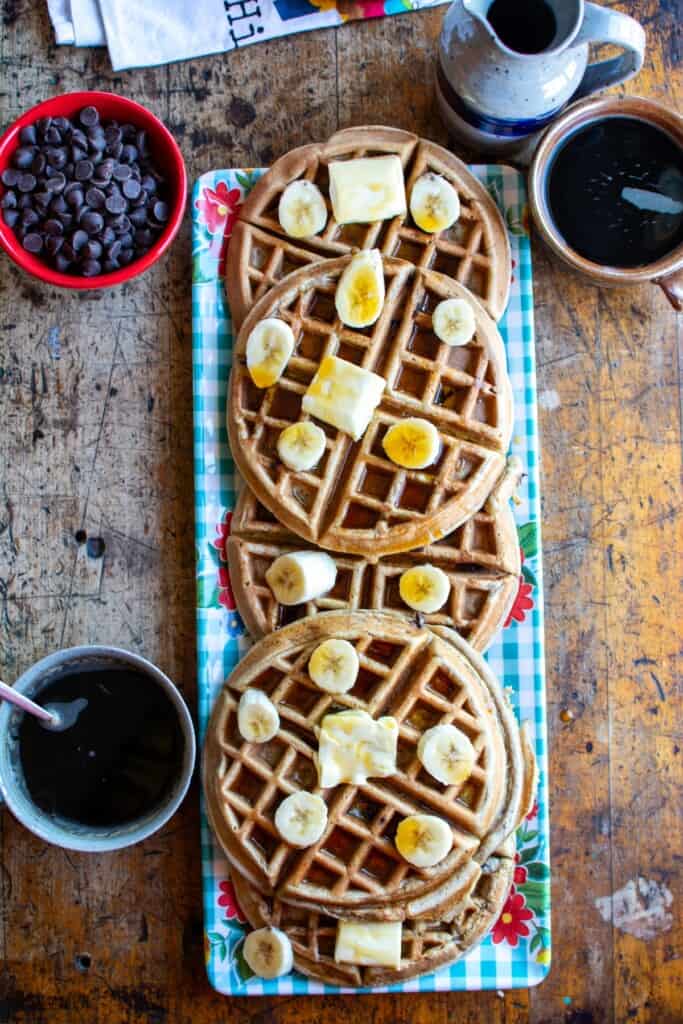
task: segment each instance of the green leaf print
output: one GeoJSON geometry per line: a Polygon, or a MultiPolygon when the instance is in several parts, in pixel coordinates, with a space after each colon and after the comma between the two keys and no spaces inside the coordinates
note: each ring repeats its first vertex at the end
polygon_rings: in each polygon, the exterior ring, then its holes
{"type": "Polygon", "coordinates": [[[544,863],[540,861],[533,861],[525,865],[530,879],[538,881],[549,879],[550,875],[549,867],[544,863]]]}
{"type": "Polygon", "coordinates": [[[218,599],[218,588],[216,584],[215,575],[212,573],[208,575],[199,576],[197,580],[197,608],[216,608],[220,607],[218,599]]]}
{"type": "Polygon", "coordinates": [[[540,845],[538,844],[530,848],[523,850],[520,855],[520,864],[526,864],[534,859],[538,856],[540,849],[540,845]]]}
{"type": "Polygon", "coordinates": [[[538,586],[537,580],[535,575],[526,565],[522,565],[522,574],[527,583],[528,583],[533,587],[537,588],[538,586]]]}
{"type": "Polygon", "coordinates": [[[244,938],[235,945],[233,952],[233,965],[238,976],[241,982],[245,982],[255,975],[249,966],[246,961],[243,950],[244,942],[244,938]]]}
{"type": "Polygon", "coordinates": [[[246,197],[253,188],[256,183],[257,179],[253,172],[245,172],[247,173],[236,172],[236,179],[237,181],[244,191],[244,197],[246,197]]]}
{"type": "Polygon", "coordinates": [[[545,914],[549,906],[549,886],[547,882],[535,881],[528,881],[518,887],[518,891],[523,894],[529,907],[537,916],[541,916],[545,914]]]}
{"type": "Polygon", "coordinates": [[[536,521],[532,521],[518,527],[518,537],[520,546],[526,558],[529,559],[537,555],[538,551],[538,531],[536,521]]]}

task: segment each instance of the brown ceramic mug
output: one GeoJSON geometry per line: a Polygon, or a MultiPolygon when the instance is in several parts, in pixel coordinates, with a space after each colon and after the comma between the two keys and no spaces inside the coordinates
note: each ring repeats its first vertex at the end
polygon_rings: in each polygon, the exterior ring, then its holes
{"type": "Polygon", "coordinates": [[[661,287],[676,310],[683,311],[683,244],[678,245],[653,263],[631,267],[619,267],[593,262],[572,249],[556,227],[548,202],[547,185],[554,158],[571,133],[580,128],[608,117],[629,117],[641,120],[663,131],[676,142],[683,153],[683,119],[673,111],[658,103],[641,97],[624,97],[604,96],[580,102],[569,107],[549,128],[542,137],[530,166],[529,179],[529,191],[532,214],[540,234],[555,253],[573,268],[600,284],[619,286],[652,281],[661,287]]]}

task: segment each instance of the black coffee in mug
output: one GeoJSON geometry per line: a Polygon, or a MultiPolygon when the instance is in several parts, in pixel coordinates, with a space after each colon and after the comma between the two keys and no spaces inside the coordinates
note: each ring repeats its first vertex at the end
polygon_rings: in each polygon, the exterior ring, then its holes
{"type": "Polygon", "coordinates": [[[635,117],[613,116],[600,119],[575,129],[558,149],[550,166],[546,181],[548,207],[555,224],[568,246],[585,259],[604,266],[627,268],[649,265],[671,252],[683,241],[683,153],[677,143],[662,130],[635,117]]]}

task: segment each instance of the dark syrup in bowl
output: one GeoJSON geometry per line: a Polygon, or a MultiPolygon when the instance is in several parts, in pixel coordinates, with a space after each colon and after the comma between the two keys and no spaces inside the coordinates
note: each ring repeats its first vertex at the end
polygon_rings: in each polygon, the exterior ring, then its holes
{"type": "Polygon", "coordinates": [[[105,670],[67,674],[42,689],[35,700],[43,706],[82,700],[85,704],[74,725],[62,731],[47,729],[33,716],[25,714],[19,729],[19,755],[27,789],[35,804],[49,814],[92,827],[113,827],[137,821],[159,806],[169,795],[182,770],[184,739],[176,709],[164,690],[149,676],[133,669],[114,668],[105,670]]]}
{"type": "Polygon", "coordinates": [[[601,265],[628,268],[651,264],[672,251],[683,241],[683,153],[674,140],[662,130],[636,118],[618,116],[598,120],[573,132],[559,149],[549,169],[547,180],[547,203],[555,225],[570,248],[586,259],[601,265]]]}

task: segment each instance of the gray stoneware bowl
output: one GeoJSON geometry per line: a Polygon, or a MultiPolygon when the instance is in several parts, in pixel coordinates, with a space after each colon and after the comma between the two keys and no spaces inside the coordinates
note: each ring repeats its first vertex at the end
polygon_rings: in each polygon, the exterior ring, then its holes
{"type": "Polygon", "coordinates": [[[63,848],[84,852],[107,852],[133,845],[153,834],[167,822],[179,807],[190,784],[196,757],[195,732],[190,714],[178,689],[164,673],[145,658],[118,648],[94,645],[69,648],[55,653],[39,661],[16,680],[13,688],[34,699],[45,686],[66,672],[76,668],[93,670],[123,666],[135,668],[149,678],[151,685],[159,685],[166,693],[176,710],[184,741],[182,764],[173,788],[164,801],[141,819],[116,827],[89,827],[50,815],[38,808],[31,799],[20,769],[17,736],[23,713],[8,702],[0,702],[0,796],[14,816],[33,833],[48,842],[63,848]]]}

